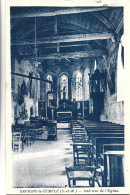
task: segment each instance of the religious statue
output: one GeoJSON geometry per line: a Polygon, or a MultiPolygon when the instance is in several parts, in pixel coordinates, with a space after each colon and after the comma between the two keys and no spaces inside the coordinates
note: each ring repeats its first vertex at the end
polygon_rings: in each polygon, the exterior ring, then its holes
{"type": "Polygon", "coordinates": [[[66,86],[64,86],[63,89],[63,99],[66,99],[66,86]]]}

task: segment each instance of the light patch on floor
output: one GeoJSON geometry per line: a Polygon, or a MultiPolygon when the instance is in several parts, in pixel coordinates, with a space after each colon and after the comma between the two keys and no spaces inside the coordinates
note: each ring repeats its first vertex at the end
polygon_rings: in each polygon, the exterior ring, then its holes
{"type": "Polygon", "coordinates": [[[51,155],[57,155],[61,154],[61,150],[58,150],[58,149],[53,152],[55,153],[52,153],[52,150],[48,151],[39,152],[31,153],[23,153],[20,155],[18,154],[13,157],[13,160],[20,160],[31,159],[36,158],[34,159],[39,158],[40,158],[51,155]]]}
{"type": "Polygon", "coordinates": [[[13,157],[13,187],[16,188],[32,188],[55,187],[59,187],[57,188],[64,187],[69,184],[67,182],[67,177],[65,173],[65,167],[73,164],[73,157],[72,146],[69,145],[72,143],[71,138],[70,140],[71,137],[68,130],[58,130],[58,136],[57,140],[47,141],[36,141],[30,146],[25,146],[23,153],[14,152],[13,157]]]}

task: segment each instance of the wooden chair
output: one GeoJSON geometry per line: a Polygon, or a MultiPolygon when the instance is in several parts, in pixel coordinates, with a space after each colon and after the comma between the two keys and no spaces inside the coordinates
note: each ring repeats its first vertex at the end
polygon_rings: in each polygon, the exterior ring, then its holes
{"type": "Polygon", "coordinates": [[[35,136],[37,137],[41,137],[43,133],[42,124],[39,123],[38,125],[38,122],[35,128],[35,136]]]}
{"type": "Polygon", "coordinates": [[[30,146],[32,142],[33,144],[34,140],[35,135],[34,137],[35,134],[34,133],[34,129],[30,129],[27,127],[26,127],[24,133],[23,134],[23,138],[25,145],[26,143],[28,147],[29,144],[30,146]]]}
{"type": "Polygon", "coordinates": [[[86,133],[84,128],[72,128],[72,133],[86,133]]]}
{"type": "Polygon", "coordinates": [[[21,132],[16,132],[12,133],[12,148],[14,152],[16,149],[20,152],[22,152],[24,148],[24,145],[22,141],[22,136],[21,132]]]}
{"type": "Polygon", "coordinates": [[[72,139],[74,143],[78,142],[82,143],[80,142],[87,142],[87,138],[88,140],[87,134],[83,132],[84,133],[72,133],[72,139]]]}
{"type": "Polygon", "coordinates": [[[84,165],[90,165],[94,164],[93,149],[93,145],[91,143],[87,143],[87,142],[85,143],[75,143],[71,144],[73,145],[73,162],[74,166],[79,165],[77,166],[84,165]]]}
{"type": "Polygon", "coordinates": [[[30,141],[34,143],[34,141],[36,137],[35,128],[29,128],[28,131],[28,136],[30,136],[30,141]]]}
{"type": "Polygon", "coordinates": [[[67,167],[65,168],[66,170],[67,177],[68,181],[68,185],[70,188],[75,187],[94,187],[95,179],[96,167],[92,166],[74,166],[72,167],[67,167]],[[76,183],[76,181],[86,181],[86,184],[88,184],[84,186],[80,185],[82,186],[77,186],[76,183]]]}

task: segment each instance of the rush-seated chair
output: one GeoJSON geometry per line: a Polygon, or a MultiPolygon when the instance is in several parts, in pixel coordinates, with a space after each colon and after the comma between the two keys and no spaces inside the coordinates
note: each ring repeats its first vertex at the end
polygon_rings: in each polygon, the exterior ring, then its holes
{"type": "Polygon", "coordinates": [[[22,152],[24,148],[24,145],[22,141],[22,136],[21,132],[14,132],[12,135],[12,145],[13,153],[16,149],[20,152],[22,152]]]}
{"type": "MultiPolygon", "coordinates": [[[[67,177],[68,181],[68,185],[70,188],[79,187],[94,187],[95,180],[96,168],[95,166],[74,166],[72,167],[67,167],[65,168],[66,170],[67,177]],[[81,181],[85,181],[85,186],[83,185],[76,185],[76,181],[81,181]]],[[[79,182],[81,183],[83,182],[79,182]]]]}
{"type": "Polygon", "coordinates": [[[89,166],[93,164],[94,164],[93,149],[93,145],[90,143],[85,142],[83,143],[75,143],[71,144],[73,145],[73,156],[74,166],[79,165],[77,166],[81,165],[84,165],[89,166]]]}
{"type": "Polygon", "coordinates": [[[72,133],[71,136],[72,134],[72,139],[74,143],[78,143],[78,142],[82,143],[83,142],[87,142],[88,138],[86,133],[82,132],[84,133],[72,133]]]}

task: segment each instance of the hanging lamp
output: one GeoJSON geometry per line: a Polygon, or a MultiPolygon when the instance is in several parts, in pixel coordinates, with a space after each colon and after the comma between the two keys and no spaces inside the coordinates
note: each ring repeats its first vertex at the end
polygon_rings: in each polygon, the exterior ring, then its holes
{"type": "Polygon", "coordinates": [[[36,16],[35,19],[35,62],[34,63],[35,67],[38,67],[41,63],[42,62],[38,62],[37,59],[37,51],[36,38],[36,34],[37,36],[36,31],[36,16]]]}

